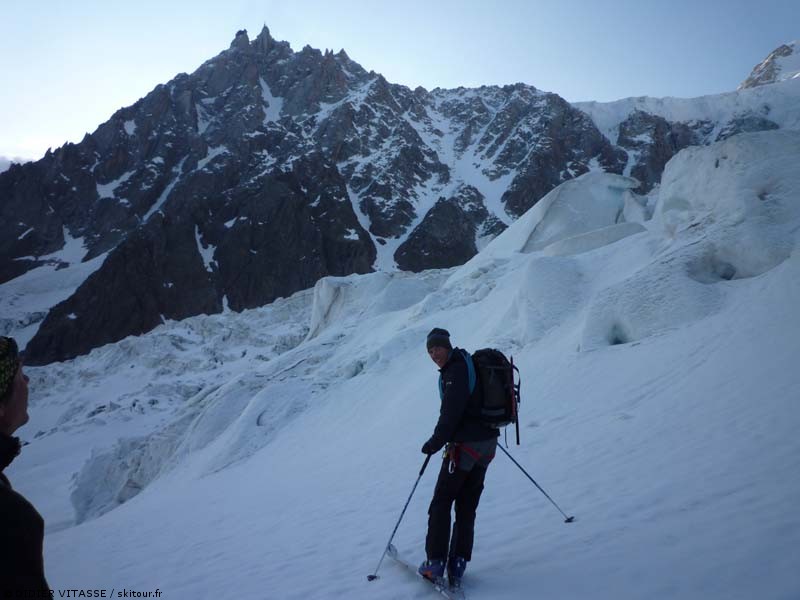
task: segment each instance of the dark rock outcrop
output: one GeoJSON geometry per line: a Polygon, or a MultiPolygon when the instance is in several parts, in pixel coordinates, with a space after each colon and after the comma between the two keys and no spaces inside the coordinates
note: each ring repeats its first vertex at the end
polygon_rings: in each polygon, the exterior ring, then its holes
{"type": "Polygon", "coordinates": [[[496,237],[505,229],[505,225],[495,217],[490,216],[483,203],[484,199],[478,190],[470,186],[465,186],[459,190],[459,194],[446,198],[439,198],[433,207],[426,215],[420,225],[415,228],[405,243],[400,246],[394,255],[399,269],[417,272],[430,268],[447,268],[465,263],[477,253],[476,239],[496,237]]]}
{"type": "Polygon", "coordinates": [[[751,114],[747,114],[735,118],[728,122],[720,131],[715,141],[721,141],[739,133],[746,133],[778,129],[779,125],[767,118],[751,114]]]}
{"type": "Polygon", "coordinates": [[[644,193],[649,192],[655,184],[659,182],[665,165],[676,153],[685,147],[699,143],[695,130],[703,125],[699,124],[693,128],[684,123],[671,123],[661,117],[638,110],[630,115],[619,127],[618,145],[628,152],[631,163],[630,175],[641,182],[638,191],[644,193]]]}
{"type": "Polygon", "coordinates": [[[601,168],[606,171],[621,174],[625,164],[625,153],[614,147],[598,130],[589,117],[555,94],[544,94],[537,97],[532,106],[539,108],[523,120],[515,135],[502,142],[501,165],[511,164],[516,166],[516,175],[502,197],[507,213],[516,218],[523,214],[552,189],[563,182],[588,172],[592,168],[601,168]]]}

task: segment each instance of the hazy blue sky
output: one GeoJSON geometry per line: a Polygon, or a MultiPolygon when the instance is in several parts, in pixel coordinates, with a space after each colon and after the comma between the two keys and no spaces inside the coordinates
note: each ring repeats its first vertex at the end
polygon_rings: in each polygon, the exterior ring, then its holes
{"type": "Polygon", "coordinates": [[[39,158],[47,148],[78,141],[119,108],[131,104],[180,72],[191,72],[203,62],[227,48],[238,29],[246,28],[253,38],[266,23],[276,39],[289,41],[295,51],[307,44],[322,49],[344,50],[364,67],[382,73],[391,82],[428,88],[523,82],[558,93],[569,100],[609,100],[638,95],[690,97],[733,90],[766,55],[782,43],[800,38],[800,0],[439,0],[367,1],[345,0],[125,0],[32,0],[2,2],[0,21],[0,156],[39,158]]]}

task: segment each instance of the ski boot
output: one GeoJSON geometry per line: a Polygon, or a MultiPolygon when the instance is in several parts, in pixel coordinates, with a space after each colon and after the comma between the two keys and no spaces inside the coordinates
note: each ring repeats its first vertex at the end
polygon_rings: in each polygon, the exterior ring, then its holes
{"type": "Polygon", "coordinates": [[[418,573],[427,579],[437,583],[442,582],[445,568],[445,561],[441,560],[433,560],[427,560],[422,563],[418,569],[418,573]]]}
{"type": "Polygon", "coordinates": [[[467,560],[461,557],[450,557],[447,566],[448,578],[448,582],[451,588],[456,589],[460,589],[461,585],[461,581],[466,568],[467,560]]]}

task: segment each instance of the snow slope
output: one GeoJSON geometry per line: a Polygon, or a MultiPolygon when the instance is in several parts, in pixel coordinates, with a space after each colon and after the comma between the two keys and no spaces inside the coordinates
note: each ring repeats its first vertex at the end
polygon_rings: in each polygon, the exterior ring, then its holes
{"type": "MultiPolygon", "coordinates": [[[[418,449],[431,432],[438,412],[435,368],[424,353],[424,335],[434,326],[446,327],[464,348],[498,346],[513,355],[523,374],[522,446],[509,449],[564,510],[578,518],[569,525],[503,455],[491,466],[478,517],[476,548],[464,582],[471,599],[564,598],[621,599],[659,598],[790,599],[800,591],[796,552],[800,539],[800,479],[799,393],[800,271],[800,133],[776,131],[738,135],[718,144],[684,150],[669,163],[653,206],[632,195],[628,178],[590,173],[557,188],[462,268],[418,274],[384,273],[324,279],[314,288],[260,309],[165,324],[147,335],[105,347],[67,363],[31,370],[31,423],[20,433],[32,442],[10,469],[11,481],[40,508],[49,526],[45,542],[47,575],[53,588],[161,589],[164,598],[428,598],[431,590],[387,562],[378,581],[367,583],[424,460],[418,449]]],[[[422,557],[428,503],[436,476],[432,466],[425,474],[394,540],[401,551],[422,557]]]]}
{"type": "Polygon", "coordinates": [[[797,109],[797,99],[800,94],[800,78],[783,81],[778,85],[761,86],[722,94],[704,96],[696,98],[675,98],[633,97],[611,102],[600,102],[592,101],[571,103],[577,108],[589,114],[600,131],[613,143],[617,142],[619,127],[634,111],[639,110],[662,117],[668,121],[686,123],[707,121],[716,123],[716,127],[706,136],[707,140],[714,141],[725,126],[736,118],[746,115],[754,115],[767,118],[785,129],[800,130],[800,113],[797,109]]]}
{"type": "Polygon", "coordinates": [[[83,281],[101,266],[108,254],[105,253],[85,262],[81,262],[87,252],[83,238],[73,238],[65,226],[63,232],[65,242],[62,249],[52,254],[38,257],[23,257],[28,259],[40,261],[39,266],[3,284],[0,296],[0,334],[14,336],[22,348],[35,334],[50,309],[73,294],[83,281]]]}

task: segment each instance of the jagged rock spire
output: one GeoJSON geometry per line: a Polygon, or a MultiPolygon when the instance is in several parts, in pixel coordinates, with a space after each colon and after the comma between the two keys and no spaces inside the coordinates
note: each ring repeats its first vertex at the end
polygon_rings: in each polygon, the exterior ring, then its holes
{"type": "Polygon", "coordinates": [[[230,48],[247,49],[249,46],[250,41],[246,29],[242,29],[237,32],[235,37],[231,44],[230,48]]]}
{"type": "Polygon", "coordinates": [[[269,29],[265,23],[263,28],[255,40],[256,47],[258,51],[265,53],[269,52],[275,45],[275,41],[272,37],[270,33],[269,29]]]}

